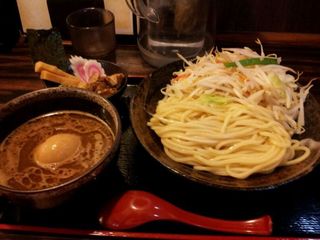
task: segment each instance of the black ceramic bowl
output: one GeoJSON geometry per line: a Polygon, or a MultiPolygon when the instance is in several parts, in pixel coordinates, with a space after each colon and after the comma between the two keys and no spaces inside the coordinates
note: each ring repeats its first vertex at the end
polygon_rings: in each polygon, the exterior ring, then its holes
{"type": "MultiPolygon", "coordinates": [[[[110,75],[118,73],[122,73],[126,77],[124,77],[114,93],[110,94],[102,94],[103,97],[110,100],[111,101],[117,101],[121,97],[125,90],[127,86],[127,82],[128,74],[125,70],[118,65],[114,63],[108,61],[102,60],[98,60],[96,61],[100,62],[106,74],[106,75],[110,75]]],[[[44,80],[46,87],[55,87],[59,86],[59,84],[46,80],[44,80]]],[[[70,68],[69,66],[68,73],[73,74],[71,67],[70,68]]]]}
{"type": "Polygon", "coordinates": [[[0,195],[4,196],[10,200],[19,204],[25,205],[37,208],[49,208],[58,205],[71,196],[74,192],[93,180],[104,170],[106,170],[114,156],[119,146],[121,133],[121,124],[119,115],[116,109],[110,102],[99,95],[88,91],[75,88],[59,87],[54,88],[48,88],[31,92],[16,98],[10,101],[1,108],[0,115],[0,143],[16,128],[29,120],[42,115],[50,113],[68,110],[85,112],[93,115],[108,124],[114,136],[114,140],[110,150],[106,152],[98,162],[91,166],[79,176],[59,185],[44,189],[24,191],[25,190],[17,190],[0,185],[0,195]]]}
{"type": "MultiPolygon", "coordinates": [[[[142,82],[137,93],[131,102],[130,111],[131,122],[135,133],[141,143],[151,156],[171,171],[192,181],[209,186],[215,187],[228,190],[262,190],[273,189],[277,187],[293,181],[311,172],[318,163],[319,151],[315,151],[308,159],[299,164],[286,167],[280,167],[270,174],[261,174],[253,175],[246,179],[242,180],[229,177],[219,176],[208,172],[195,170],[190,166],[176,162],[169,158],[164,151],[160,139],[152,129],[147,126],[147,123],[155,111],[158,101],[164,97],[159,90],[167,85],[172,78],[172,73],[183,68],[183,63],[179,61],[160,68],[154,72],[142,82]]],[[[306,132],[299,138],[312,138],[318,141],[320,140],[320,118],[319,105],[313,97],[309,96],[305,104],[306,132]]]]}

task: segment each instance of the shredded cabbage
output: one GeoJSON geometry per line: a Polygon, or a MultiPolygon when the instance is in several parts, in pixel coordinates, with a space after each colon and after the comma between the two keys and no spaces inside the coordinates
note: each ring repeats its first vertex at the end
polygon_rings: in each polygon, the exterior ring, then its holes
{"type": "Polygon", "coordinates": [[[228,99],[228,101],[240,102],[244,104],[255,104],[267,108],[273,112],[273,117],[283,125],[290,135],[304,133],[304,102],[312,86],[311,83],[304,87],[299,87],[298,82],[300,74],[295,71],[291,68],[281,65],[281,59],[274,54],[266,55],[260,42],[257,43],[261,46],[261,53],[259,54],[248,47],[242,48],[226,48],[219,51],[211,52],[202,57],[198,57],[192,62],[182,58],[187,65],[185,70],[174,73],[174,77],[170,85],[168,85],[163,93],[168,96],[172,95],[179,96],[189,95],[190,99],[205,99],[209,102],[217,103],[228,99]],[[270,59],[276,59],[276,64],[272,61],[266,64],[264,63],[259,64],[265,58],[270,59]],[[250,63],[242,66],[241,62],[250,63]],[[229,63],[236,64],[231,66],[225,63],[229,63]],[[259,58],[261,61],[255,61],[259,58]],[[196,93],[193,89],[197,89],[196,93]]]}

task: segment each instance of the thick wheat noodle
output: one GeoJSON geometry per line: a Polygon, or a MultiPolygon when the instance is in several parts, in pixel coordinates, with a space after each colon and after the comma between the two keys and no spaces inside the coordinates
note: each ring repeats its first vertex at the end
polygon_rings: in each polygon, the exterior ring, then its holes
{"type": "Polygon", "coordinates": [[[272,171],[279,166],[290,165],[298,163],[304,160],[310,155],[310,149],[302,145],[296,140],[292,140],[290,135],[279,122],[275,120],[270,110],[259,106],[247,106],[240,103],[231,103],[215,107],[203,105],[191,100],[176,99],[172,98],[166,98],[161,100],[155,113],[148,124],[157,134],[160,137],[165,149],[166,154],[175,161],[191,165],[198,170],[202,170],[211,172],[215,174],[230,176],[241,179],[246,178],[255,173],[267,173],[272,171]],[[295,155],[298,151],[303,153],[298,156],[295,155]]]}

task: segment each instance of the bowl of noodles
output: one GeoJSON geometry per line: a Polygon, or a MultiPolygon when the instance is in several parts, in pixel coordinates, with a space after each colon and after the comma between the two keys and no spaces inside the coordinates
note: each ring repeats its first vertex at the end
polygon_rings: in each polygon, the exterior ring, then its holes
{"type": "Polygon", "coordinates": [[[136,136],[150,155],[171,171],[193,181],[210,186],[234,190],[260,190],[273,189],[298,179],[312,171],[319,162],[320,152],[320,118],[319,105],[309,92],[313,81],[305,86],[298,85],[299,73],[288,67],[281,65],[281,59],[274,54],[266,56],[262,49],[260,54],[248,48],[229,48],[199,57],[192,62],[185,59],[160,68],[143,81],[130,106],[131,121],[136,136]]]}
{"type": "Polygon", "coordinates": [[[96,179],[108,170],[120,143],[121,127],[120,117],[116,109],[110,102],[99,95],[82,89],[63,87],[52,87],[31,92],[11,100],[2,107],[0,113],[0,195],[17,204],[40,209],[51,208],[59,205],[71,197],[74,193],[95,182],[96,179]]]}

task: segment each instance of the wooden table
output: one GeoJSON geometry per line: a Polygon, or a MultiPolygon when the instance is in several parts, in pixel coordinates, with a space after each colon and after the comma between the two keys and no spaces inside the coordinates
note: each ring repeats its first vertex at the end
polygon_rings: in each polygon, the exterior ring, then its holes
{"type": "MultiPolygon", "coordinates": [[[[0,106],[11,99],[24,93],[45,87],[41,80],[39,80],[38,76],[34,71],[29,48],[23,38],[10,53],[0,54],[0,106]]],[[[293,68],[297,71],[302,72],[301,83],[304,84],[313,78],[320,77],[320,51],[319,46],[305,45],[303,47],[291,46],[280,46],[274,43],[264,44],[264,50],[266,54],[275,53],[282,58],[283,64],[293,68]]],[[[144,62],[140,55],[136,45],[118,45],[115,54],[115,62],[128,71],[129,77],[144,77],[156,69],[144,62]]],[[[229,36],[216,38],[216,46],[220,49],[223,47],[240,47],[247,46],[247,38],[236,35],[233,39],[229,36]],[[235,42],[235,38],[240,40],[235,42]]],[[[312,92],[319,101],[320,99],[320,82],[315,80],[312,92]]],[[[259,51],[259,47],[253,43],[255,50],[259,51]]]]}
{"type": "MultiPolygon", "coordinates": [[[[0,106],[11,99],[25,93],[46,87],[34,71],[32,60],[28,46],[25,42],[20,42],[10,53],[2,54],[0,52],[0,106]]],[[[132,45],[120,46],[115,50],[115,62],[128,71],[129,75],[129,78],[141,77],[145,77],[155,69],[143,61],[136,46],[132,45]]]]}

